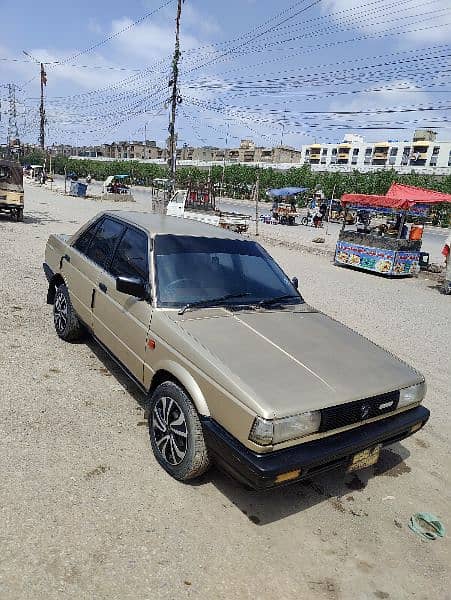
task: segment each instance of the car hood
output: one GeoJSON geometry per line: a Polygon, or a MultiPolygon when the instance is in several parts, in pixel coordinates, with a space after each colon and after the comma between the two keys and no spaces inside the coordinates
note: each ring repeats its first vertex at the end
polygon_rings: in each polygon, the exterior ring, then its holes
{"type": "Polygon", "coordinates": [[[264,417],[281,417],[309,410],[314,410],[369,397],[418,383],[424,379],[419,373],[391,354],[340,323],[321,313],[304,305],[296,309],[265,310],[232,312],[221,309],[198,311],[175,317],[179,326],[188,333],[193,343],[197,341],[202,348],[218,359],[213,362],[223,365],[225,371],[235,379],[234,383],[251,392],[264,417]]]}

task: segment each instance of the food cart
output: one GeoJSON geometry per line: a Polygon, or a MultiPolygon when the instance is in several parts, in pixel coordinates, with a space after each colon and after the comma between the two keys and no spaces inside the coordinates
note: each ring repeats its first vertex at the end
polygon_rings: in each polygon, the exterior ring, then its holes
{"type": "Polygon", "coordinates": [[[394,183],[385,196],[379,195],[346,194],[340,199],[346,211],[364,209],[380,214],[391,215],[396,218],[396,226],[391,229],[379,225],[374,227],[364,226],[347,231],[345,218],[337,243],[335,253],[335,265],[349,266],[390,276],[398,276],[415,275],[419,273],[423,226],[412,225],[407,236],[406,215],[426,216],[431,205],[436,203],[451,202],[451,195],[394,183]]]}
{"type": "Polygon", "coordinates": [[[288,188],[271,189],[266,192],[267,195],[273,198],[272,214],[273,218],[277,223],[287,225],[294,225],[296,218],[298,215],[296,207],[296,200],[295,198],[298,194],[303,193],[308,190],[308,188],[302,187],[286,187],[288,188]]]}

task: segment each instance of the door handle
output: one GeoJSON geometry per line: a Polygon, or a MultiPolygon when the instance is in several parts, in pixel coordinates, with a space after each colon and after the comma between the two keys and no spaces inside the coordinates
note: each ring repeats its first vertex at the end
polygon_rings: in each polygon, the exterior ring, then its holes
{"type": "Polygon", "coordinates": [[[65,254],[66,255],[61,256],[60,263],[60,270],[62,267],[63,260],[66,260],[69,264],[71,260],[69,255],[65,254]]]}
{"type": "Polygon", "coordinates": [[[106,293],[107,291],[107,286],[103,283],[99,283],[99,288],[102,292],[106,293]]]}

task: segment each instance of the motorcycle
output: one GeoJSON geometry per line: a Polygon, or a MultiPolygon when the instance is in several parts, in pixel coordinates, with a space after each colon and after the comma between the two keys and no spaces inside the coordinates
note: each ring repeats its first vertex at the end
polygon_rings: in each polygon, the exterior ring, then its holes
{"type": "Polygon", "coordinates": [[[301,225],[319,228],[323,228],[323,219],[321,214],[308,211],[307,216],[303,217],[301,221],[301,225]]]}

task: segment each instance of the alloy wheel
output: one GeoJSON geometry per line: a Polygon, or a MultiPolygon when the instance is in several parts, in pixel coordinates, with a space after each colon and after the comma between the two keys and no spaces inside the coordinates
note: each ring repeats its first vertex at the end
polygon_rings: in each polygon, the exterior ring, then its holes
{"type": "Polygon", "coordinates": [[[180,464],[185,457],[187,450],[187,439],[188,435],[187,426],[184,414],[178,403],[173,399],[169,397],[163,397],[158,399],[154,407],[152,415],[152,434],[154,438],[156,446],[163,459],[171,465],[176,466],[180,464]]]}
{"type": "Polygon", "coordinates": [[[67,301],[63,293],[58,293],[55,299],[54,308],[54,321],[56,330],[61,334],[65,329],[67,324],[68,312],[68,306],[67,301]]]}

